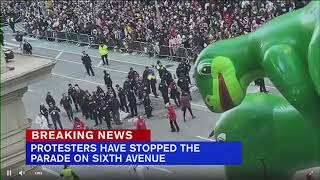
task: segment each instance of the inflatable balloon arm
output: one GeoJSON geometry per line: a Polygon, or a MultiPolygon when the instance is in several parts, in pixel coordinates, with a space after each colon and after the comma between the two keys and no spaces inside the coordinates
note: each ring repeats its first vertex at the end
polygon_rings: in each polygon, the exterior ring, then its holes
{"type": "MultiPolygon", "coordinates": [[[[284,96],[299,112],[303,113],[304,117],[310,116],[316,112],[319,107],[319,99],[317,94],[314,90],[314,85],[310,78],[308,78],[308,68],[306,64],[298,54],[294,50],[291,46],[284,44],[279,44],[273,46],[266,51],[263,62],[263,66],[267,75],[273,83],[284,96]]],[[[319,68],[317,71],[319,72],[319,68]]]]}
{"type": "Polygon", "coordinates": [[[317,24],[312,37],[311,40],[309,47],[308,58],[309,71],[311,78],[313,81],[318,94],[320,97],[320,12],[319,10],[318,17],[318,24],[317,24]]]}

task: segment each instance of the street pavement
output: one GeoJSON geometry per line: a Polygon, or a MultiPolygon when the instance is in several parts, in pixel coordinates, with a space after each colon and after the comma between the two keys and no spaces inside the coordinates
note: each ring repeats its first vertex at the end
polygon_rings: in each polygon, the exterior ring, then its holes
{"type": "MultiPolygon", "coordinates": [[[[106,70],[111,76],[114,85],[118,84],[122,85],[131,66],[141,75],[146,66],[156,65],[157,58],[151,58],[138,54],[127,54],[120,52],[109,52],[109,66],[103,66],[97,50],[89,47],[79,47],[74,44],[64,43],[50,42],[33,38],[27,38],[33,47],[33,55],[53,59],[57,61],[52,73],[51,77],[46,79],[29,85],[28,92],[24,94],[23,101],[29,118],[34,119],[39,111],[39,104],[45,101],[46,94],[49,90],[57,102],[59,103],[62,93],[67,93],[68,83],[77,84],[83,89],[87,89],[91,92],[99,85],[105,89],[102,70],[106,70]],[[81,62],[81,53],[84,49],[91,57],[93,62],[93,66],[96,76],[88,76],[81,62]]],[[[187,111],[187,122],[183,122],[182,117],[182,111],[177,108],[178,120],[181,130],[179,133],[171,133],[162,98],[152,98],[153,113],[154,117],[146,120],[147,126],[152,132],[152,141],[213,141],[207,138],[209,134],[215,126],[216,121],[220,118],[220,114],[210,112],[206,107],[198,91],[194,87],[192,106],[196,119],[192,119],[187,111]]],[[[152,179],[158,178],[162,179],[181,178],[220,179],[224,179],[224,171],[223,166],[194,166],[190,165],[186,166],[171,166],[151,166],[149,170],[144,170],[143,178],[152,179]]],[[[141,175],[129,170],[129,166],[72,166],[73,170],[82,178],[102,177],[106,177],[110,179],[142,179],[141,175]]],[[[6,28],[4,29],[5,35],[4,48],[19,51],[19,45],[15,40],[11,33],[6,28]]],[[[44,171],[52,175],[52,177],[57,177],[63,166],[44,166],[44,171]]],[[[165,59],[160,59],[162,63],[168,66],[170,71],[174,74],[178,63],[165,59]]],[[[65,128],[71,128],[72,124],[68,119],[62,108],[62,123],[65,128]]],[[[266,79],[267,89],[274,94],[279,94],[270,81],[266,79]]],[[[122,127],[113,126],[116,128],[133,128],[133,123],[126,120],[122,127]]],[[[259,91],[259,87],[252,85],[248,88],[248,93],[255,93],[259,91]]],[[[144,115],[144,110],[141,105],[137,107],[139,114],[144,115]]],[[[85,121],[89,127],[93,127],[95,121],[91,120],[85,121]]],[[[103,124],[97,128],[105,129],[107,125],[103,124]]],[[[33,120],[32,128],[38,128],[33,120]]],[[[81,118],[81,114],[75,114],[81,118]]]]}

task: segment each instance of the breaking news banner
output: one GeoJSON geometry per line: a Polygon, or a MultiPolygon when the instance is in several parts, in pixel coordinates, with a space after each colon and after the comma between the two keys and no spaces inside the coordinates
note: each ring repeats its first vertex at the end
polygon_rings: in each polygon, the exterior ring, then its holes
{"type": "Polygon", "coordinates": [[[26,143],[26,159],[27,165],[118,165],[240,165],[242,162],[242,146],[240,142],[150,142],[151,134],[149,130],[57,130],[27,130],[26,143]]]}

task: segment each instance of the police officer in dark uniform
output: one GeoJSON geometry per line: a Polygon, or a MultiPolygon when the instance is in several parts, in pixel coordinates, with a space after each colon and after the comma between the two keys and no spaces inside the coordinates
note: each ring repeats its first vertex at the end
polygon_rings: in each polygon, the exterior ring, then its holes
{"type": "Polygon", "coordinates": [[[60,105],[63,106],[63,107],[65,110],[70,121],[74,120],[73,119],[73,114],[71,104],[72,102],[70,98],[64,94],[63,92],[62,97],[60,101],[60,105]]]}
{"type": "Polygon", "coordinates": [[[95,126],[98,126],[99,123],[98,122],[97,112],[96,101],[93,99],[95,99],[95,95],[93,93],[93,95],[89,97],[89,102],[88,106],[89,114],[90,118],[95,121],[95,126]]]}
{"type": "Polygon", "coordinates": [[[90,63],[92,63],[91,59],[88,54],[87,55],[85,51],[81,52],[83,53],[82,58],[81,58],[84,65],[89,76],[91,76],[89,75],[95,76],[95,74],[92,68],[92,64],[90,63]],[[91,71],[91,75],[90,73],[91,71]]]}
{"type": "Polygon", "coordinates": [[[172,83],[170,82],[173,82],[173,78],[171,73],[172,72],[168,71],[165,67],[163,75],[161,80],[164,80],[165,81],[167,86],[168,86],[172,83]]]}
{"type": "Polygon", "coordinates": [[[127,99],[125,91],[123,88],[119,87],[119,85],[116,86],[118,90],[118,95],[120,102],[120,109],[125,112],[129,112],[129,109],[127,105],[127,99]]]}
{"type": "Polygon", "coordinates": [[[173,99],[176,105],[176,106],[180,107],[180,91],[179,93],[178,88],[174,80],[170,85],[169,87],[170,89],[170,98],[173,99]]]}
{"type": "Polygon", "coordinates": [[[139,77],[139,73],[138,75],[137,71],[135,71],[131,66],[130,69],[128,73],[128,78],[129,80],[134,79],[137,77],[139,77]]]}
{"type": "Polygon", "coordinates": [[[129,104],[131,115],[131,117],[137,116],[138,115],[137,110],[137,104],[135,95],[133,90],[129,90],[128,92],[127,90],[127,96],[129,104]]]}
{"type": "Polygon", "coordinates": [[[109,73],[106,72],[106,70],[102,71],[104,72],[104,80],[106,87],[112,87],[112,80],[109,73]]]}
{"type": "Polygon", "coordinates": [[[119,108],[120,110],[120,103],[118,99],[112,94],[110,94],[109,104],[110,104],[112,116],[114,121],[116,125],[120,125],[121,124],[120,119],[119,108]]]}
{"type": "Polygon", "coordinates": [[[70,85],[69,83],[68,88],[69,86],[68,91],[68,95],[69,99],[72,99],[74,105],[77,112],[79,111],[78,107],[78,103],[79,103],[76,98],[76,91],[75,87],[73,87],[71,83],[70,85]]]}
{"type": "Polygon", "coordinates": [[[180,87],[182,91],[187,92],[189,95],[190,93],[190,100],[192,100],[191,94],[190,91],[189,81],[188,81],[187,77],[183,76],[185,77],[180,77],[178,80],[178,84],[177,82],[178,87],[180,87]]]}
{"type": "Polygon", "coordinates": [[[143,93],[145,86],[144,88],[144,83],[142,82],[142,78],[139,78],[137,85],[138,84],[137,92],[137,96],[139,101],[138,103],[139,105],[142,104],[143,93]]]}
{"type": "Polygon", "coordinates": [[[111,118],[110,113],[111,109],[110,111],[110,106],[108,101],[102,101],[101,107],[100,110],[101,114],[107,125],[108,129],[111,129],[111,118]]]}
{"type": "Polygon", "coordinates": [[[101,112],[102,101],[100,100],[100,96],[98,96],[98,99],[96,101],[95,108],[94,106],[97,120],[96,123],[99,122],[97,123],[102,124],[103,114],[101,112]]]}
{"type": "Polygon", "coordinates": [[[123,84],[123,88],[125,91],[129,91],[131,88],[130,79],[126,79],[123,84]]]}
{"type": "Polygon", "coordinates": [[[159,87],[158,87],[160,92],[161,92],[164,102],[165,106],[168,102],[169,104],[170,99],[169,101],[168,88],[168,87],[164,79],[159,83],[159,87]]]}
{"type": "Polygon", "coordinates": [[[99,86],[97,86],[96,95],[96,97],[101,96],[101,95],[104,96],[104,90],[99,86]]]}
{"type": "Polygon", "coordinates": [[[144,92],[143,97],[143,105],[144,103],[145,112],[147,116],[147,118],[153,117],[152,116],[152,110],[151,101],[149,96],[150,95],[144,92]]]}
{"type": "Polygon", "coordinates": [[[53,104],[55,107],[56,104],[54,99],[50,92],[47,92],[46,101],[46,102],[50,108],[50,104],[53,104]]]}
{"type": "Polygon", "coordinates": [[[266,88],[264,78],[260,78],[256,80],[256,84],[259,85],[260,89],[260,92],[268,93],[267,89],[266,88]]]}
{"type": "Polygon", "coordinates": [[[60,129],[63,129],[62,124],[60,118],[60,113],[61,111],[58,107],[51,103],[49,106],[50,106],[49,111],[50,116],[51,114],[51,118],[53,122],[54,126],[56,130],[58,129],[57,124],[58,123],[60,127],[60,129]]]}
{"type": "Polygon", "coordinates": [[[187,79],[189,83],[190,85],[191,83],[191,81],[189,73],[190,73],[191,67],[191,66],[188,59],[186,59],[183,63],[183,70],[184,74],[187,79]]]}
{"type": "Polygon", "coordinates": [[[185,71],[183,63],[180,63],[177,68],[176,71],[176,76],[179,78],[183,77],[184,75],[185,77],[185,71]]]}
{"type": "Polygon", "coordinates": [[[49,116],[49,111],[48,110],[45,106],[44,103],[41,103],[40,106],[40,111],[41,115],[42,115],[46,118],[48,126],[49,126],[53,125],[49,122],[48,114],[49,116]]]}
{"type": "Polygon", "coordinates": [[[81,90],[80,94],[79,92],[79,97],[81,98],[79,102],[80,102],[80,106],[82,113],[82,114],[87,120],[90,116],[89,105],[90,99],[89,101],[89,97],[91,97],[91,95],[88,91],[88,90],[85,91],[81,90]]]}

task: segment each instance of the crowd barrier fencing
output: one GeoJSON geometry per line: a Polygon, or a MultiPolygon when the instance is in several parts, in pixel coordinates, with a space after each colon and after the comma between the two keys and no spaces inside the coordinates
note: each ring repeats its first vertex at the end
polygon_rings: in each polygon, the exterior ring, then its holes
{"type": "MultiPolygon", "coordinates": [[[[146,55],[151,57],[166,58],[177,61],[181,61],[187,59],[193,61],[196,57],[197,53],[194,49],[174,46],[174,47],[145,42],[135,41],[126,41],[119,39],[107,39],[103,41],[105,41],[109,49],[109,50],[113,50],[118,51],[129,53],[135,52],[137,53],[146,55]]],[[[39,30],[31,32],[27,31],[28,36],[37,37],[35,38],[45,39],[49,41],[64,42],[76,44],[79,46],[88,46],[94,48],[98,48],[99,44],[104,38],[100,37],[94,37],[87,34],[81,34],[69,31],[40,31],[39,30]]]]}

